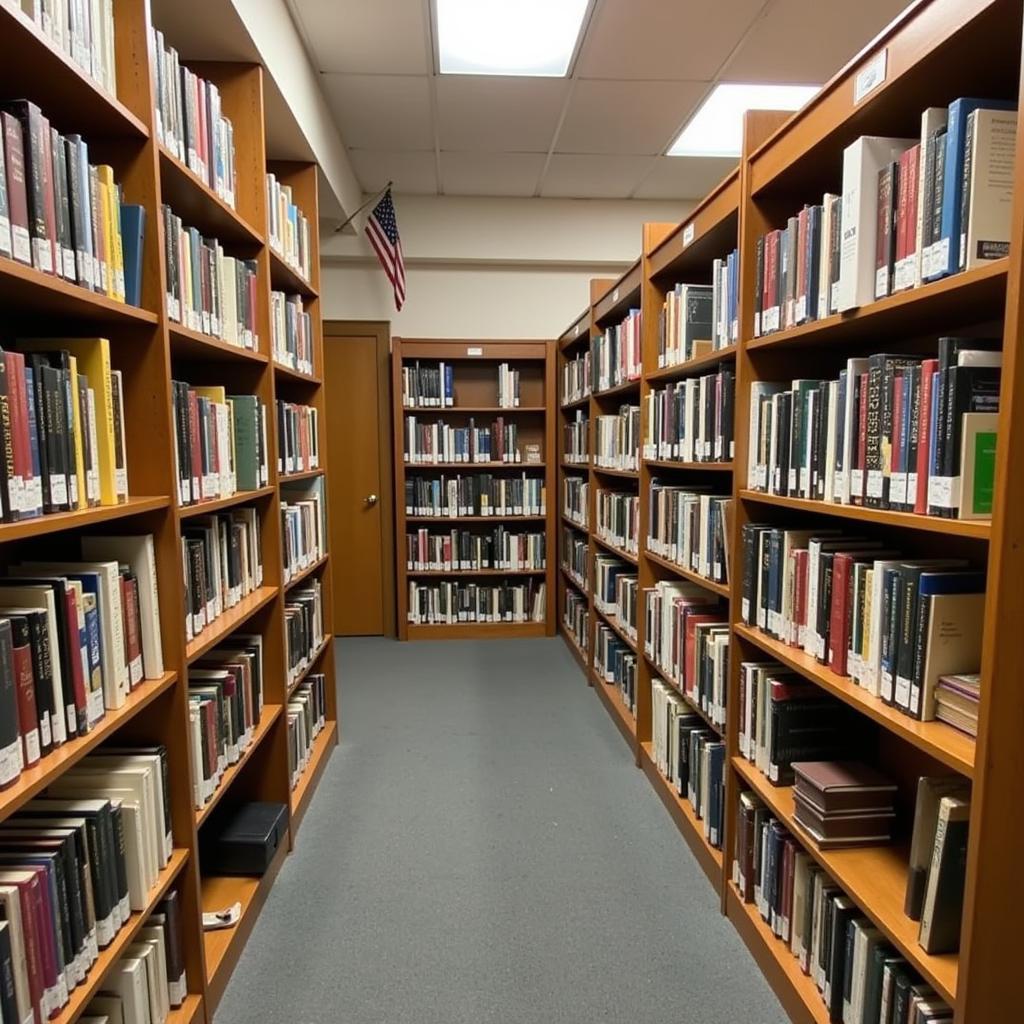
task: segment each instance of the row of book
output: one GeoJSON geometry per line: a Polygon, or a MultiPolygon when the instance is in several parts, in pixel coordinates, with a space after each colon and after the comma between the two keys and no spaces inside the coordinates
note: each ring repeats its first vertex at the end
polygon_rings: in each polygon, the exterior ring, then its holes
{"type": "Polygon", "coordinates": [[[302,775],[309,766],[316,739],[326,727],[327,717],[326,676],[318,673],[308,675],[289,698],[287,708],[288,748],[289,754],[289,777],[293,790],[297,785],[302,775]]]}
{"type": "Polygon", "coordinates": [[[642,353],[641,315],[639,309],[632,309],[620,324],[605,329],[603,333],[594,337],[591,342],[591,379],[591,393],[598,393],[639,378],[641,373],[642,353]]]}
{"type": "Polygon", "coordinates": [[[561,401],[563,405],[581,401],[591,394],[591,352],[587,351],[574,358],[566,360],[563,366],[562,378],[561,401]]]}
{"type": "Polygon", "coordinates": [[[658,336],[658,368],[665,368],[680,365],[735,344],[738,340],[738,280],[739,262],[738,251],[734,250],[725,259],[717,258],[712,263],[712,285],[678,283],[667,292],[659,315],[658,336]]]}
{"type": "Polygon", "coordinates": [[[721,600],[698,585],[682,581],[660,581],[644,593],[645,652],[668,682],[703,713],[717,727],[724,728],[727,700],[729,631],[728,615],[721,600]]]}
{"type": "Polygon", "coordinates": [[[141,305],[141,267],[145,214],[142,206],[124,203],[121,186],[116,183],[111,165],[90,165],[88,144],[78,134],[60,135],[36,104],[26,99],[0,104],[0,126],[3,138],[0,160],[0,254],[123,303],[141,305]]]}
{"type": "Polygon", "coordinates": [[[172,412],[176,428],[175,452],[180,504],[190,505],[228,497],[240,491],[254,490],[266,486],[269,480],[269,464],[265,405],[254,395],[228,395],[223,386],[193,386],[185,382],[172,380],[172,412]]]}
{"type": "Polygon", "coordinates": [[[278,472],[284,474],[308,472],[320,467],[319,448],[319,411],[313,406],[278,400],[277,406],[278,454],[278,472]]]}
{"type": "Polygon", "coordinates": [[[617,689],[622,702],[634,718],[636,714],[636,687],[638,666],[636,653],[625,642],[614,629],[604,621],[598,620],[595,631],[593,668],[599,679],[617,689]]]}
{"type": "Polygon", "coordinates": [[[197,638],[221,616],[262,585],[264,573],[260,532],[260,514],[254,507],[243,507],[226,512],[191,518],[182,528],[182,550],[185,584],[184,595],[186,640],[191,641],[197,638]]]}
{"type": "MultiPolygon", "coordinates": [[[[171,859],[172,843],[166,750],[157,746],[128,748],[109,746],[89,755],[50,784],[45,795],[30,801],[4,821],[0,843],[0,904],[4,908],[0,942],[0,958],[9,968],[0,998],[5,1020],[44,1022],[60,1015],[118,934],[147,906],[149,894],[171,859]]],[[[179,912],[165,901],[156,908],[165,921],[148,922],[164,929],[173,914],[179,936],[172,970],[175,998],[184,999],[179,912]]],[[[144,927],[128,954],[148,961],[147,941],[160,939],[144,927]]],[[[118,988],[117,974],[107,976],[103,983],[118,988]]]]}
{"type": "Polygon", "coordinates": [[[639,471],[640,413],[640,406],[626,404],[619,407],[618,414],[608,415],[600,415],[595,418],[594,441],[594,464],[602,468],[630,471],[639,471]]]}
{"type": "Polygon", "coordinates": [[[9,566],[0,586],[0,786],[10,785],[27,769],[38,764],[63,743],[89,733],[106,714],[123,706],[129,692],[145,680],[159,679],[163,674],[158,597],[152,536],[133,537],[80,537],[81,561],[29,561],[9,566]]]}
{"type": "Polygon", "coordinates": [[[563,623],[576,644],[586,655],[589,647],[589,607],[587,598],[573,590],[567,589],[565,593],[565,605],[563,613],[563,623]]]}
{"type": "Polygon", "coordinates": [[[312,375],[317,371],[314,364],[314,338],[311,314],[305,309],[302,297],[298,295],[287,295],[282,291],[271,290],[271,337],[274,362],[301,373],[312,375]]]}
{"type": "Polygon", "coordinates": [[[755,382],[751,389],[749,481],[752,488],[769,493],[951,518],[984,518],[991,515],[1002,354],[999,339],[942,337],[935,358],[885,354],[849,359],[838,380],[799,379],[790,385],[755,382]]]}
{"type": "Polygon", "coordinates": [[[562,514],[577,526],[584,530],[588,529],[589,517],[589,484],[586,478],[567,474],[563,478],[563,493],[562,514]]]}
{"type": "Polygon", "coordinates": [[[424,527],[406,535],[406,569],[418,571],[500,570],[511,571],[542,570],[546,567],[545,535],[541,533],[513,532],[500,525],[487,533],[453,529],[443,533],[438,533],[424,527]]]}
{"type": "Polygon", "coordinates": [[[590,421],[586,413],[578,409],[573,418],[563,426],[563,451],[562,456],[564,461],[575,464],[587,464],[589,460],[589,431],[590,421]]]}
{"type": "Polygon", "coordinates": [[[639,497],[635,494],[598,488],[595,495],[596,536],[606,543],[622,551],[635,556],[639,555],[639,497]]]}
{"type": "Polygon", "coordinates": [[[327,554],[327,528],[323,477],[318,477],[307,481],[286,483],[281,486],[281,504],[283,560],[283,579],[286,584],[296,576],[317,563],[327,554]]]}
{"type": "Polygon", "coordinates": [[[869,304],[879,298],[1003,258],[1008,254],[1016,127],[1015,105],[998,100],[958,98],[946,107],[930,107],[922,112],[919,138],[860,137],[843,151],[841,195],[826,193],[819,205],[807,206],[784,227],[758,239],[754,331],[756,337],[869,304]]]}
{"type": "Polygon", "coordinates": [[[232,121],[223,114],[220,90],[214,83],[197,75],[181,63],[177,49],[167,46],[162,32],[152,27],[152,49],[155,59],[155,124],[157,140],[230,207],[235,208],[236,177],[234,131],[232,121]]]}
{"type": "Polygon", "coordinates": [[[543,478],[531,477],[525,472],[518,476],[496,475],[487,473],[446,475],[431,477],[407,476],[405,480],[405,508],[407,516],[450,518],[465,516],[540,516],[546,514],[546,488],[543,478]]]}
{"type": "Polygon", "coordinates": [[[79,0],[20,0],[16,5],[54,45],[72,59],[85,75],[102,87],[111,96],[117,96],[116,57],[113,7],[115,0],[90,0],[84,3],[79,0]]]}
{"type": "Polygon", "coordinates": [[[285,603],[286,660],[289,684],[295,681],[308,667],[324,642],[323,597],[321,580],[313,579],[302,586],[287,591],[285,603]]]}
{"type": "Polygon", "coordinates": [[[409,582],[408,622],[414,624],[511,623],[544,622],[546,585],[531,580],[523,583],[502,582],[491,584],[463,583],[451,581],[428,583],[409,582]]]}
{"type": "Polygon", "coordinates": [[[0,419],[0,442],[4,457],[0,462],[0,506],[6,523],[48,514],[121,503],[128,499],[123,374],[111,366],[109,342],[105,339],[71,339],[21,340],[0,354],[0,401],[4,414],[0,419]]]}
{"type": "Polygon", "coordinates": [[[235,633],[222,644],[208,652],[188,668],[188,705],[194,805],[198,811],[210,801],[221,784],[229,767],[238,763],[252,742],[260,721],[264,705],[263,639],[260,635],[235,633]]]}
{"type": "Polygon", "coordinates": [[[403,453],[405,462],[414,464],[517,462],[523,462],[523,455],[519,448],[518,427],[516,423],[506,421],[500,416],[488,426],[477,427],[475,417],[470,417],[467,426],[449,425],[443,420],[424,422],[408,414],[404,419],[403,453]]]}
{"type": "Polygon", "coordinates": [[[197,228],[186,225],[165,203],[162,208],[166,281],[166,311],[169,319],[191,330],[222,340],[245,350],[257,351],[259,347],[257,305],[257,260],[230,257],[216,238],[204,236],[197,228]]]}
{"type": "Polygon", "coordinates": [[[582,591],[589,592],[589,542],[587,537],[571,527],[562,526],[562,567],[582,591]]]}
{"type": "Polygon", "coordinates": [[[613,619],[623,632],[635,643],[637,639],[638,583],[636,568],[607,553],[598,551],[595,556],[595,567],[593,585],[594,606],[606,616],[613,619]]]}
{"type": "Polygon", "coordinates": [[[729,582],[729,527],[732,511],[732,497],[712,494],[667,483],[661,478],[652,478],[650,486],[647,549],[657,555],[714,582],[725,584],[729,582]]]}
{"type": "Polygon", "coordinates": [[[830,1022],[868,1024],[952,1024],[953,1012],[918,975],[820,865],[811,858],[785,825],[778,820],[751,791],[741,792],[731,875],[741,900],[753,905],[781,944],[791,952],[802,972],[813,980],[823,1000],[830,1022]]]}
{"type": "Polygon", "coordinates": [[[661,388],[652,388],[646,399],[647,410],[643,447],[644,459],[688,462],[715,462],[732,460],[735,452],[734,428],[735,414],[735,373],[724,368],[718,372],[669,384],[661,388]]]}
{"type": "MultiPolygon", "coordinates": [[[[402,365],[402,407],[413,409],[430,408],[453,408],[457,406],[455,391],[454,368],[452,362],[438,361],[422,361],[418,359],[402,365]]],[[[521,371],[507,362],[500,362],[496,368],[496,385],[494,405],[503,409],[517,408],[521,403],[521,371]]]]}
{"type": "Polygon", "coordinates": [[[882,542],[833,530],[795,530],[748,523],[742,530],[743,557],[741,619],[790,646],[798,648],[838,675],[848,677],[870,694],[914,718],[927,721],[937,717],[936,693],[940,678],[978,671],[981,662],[985,577],[960,558],[910,559],[882,542]]]}
{"type": "Polygon", "coordinates": [[[280,183],[274,173],[267,172],[266,177],[266,193],[268,217],[268,242],[271,248],[293,269],[309,282],[311,278],[311,238],[309,221],[293,200],[292,186],[280,183]]]}
{"type": "Polygon", "coordinates": [[[697,818],[701,821],[704,838],[710,846],[720,850],[724,838],[725,772],[725,743],[691,708],[674,689],[655,677],[652,681],[652,755],[657,768],[679,796],[688,800],[697,818]]]}

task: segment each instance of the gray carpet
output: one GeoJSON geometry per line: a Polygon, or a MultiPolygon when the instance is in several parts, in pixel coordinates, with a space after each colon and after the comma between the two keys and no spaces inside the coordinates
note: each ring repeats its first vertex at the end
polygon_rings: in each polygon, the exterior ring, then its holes
{"type": "Polygon", "coordinates": [[[216,1023],[361,1024],[582,1024],[601,1021],[653,1024],[784,1024],[787,1018],[735,932],[720,914],[707,881],[595,694],[589,691],[560,639],[400,644],[378,638],[339,642],[342,744],[336,751],[216,1015],[216,1023]]]}

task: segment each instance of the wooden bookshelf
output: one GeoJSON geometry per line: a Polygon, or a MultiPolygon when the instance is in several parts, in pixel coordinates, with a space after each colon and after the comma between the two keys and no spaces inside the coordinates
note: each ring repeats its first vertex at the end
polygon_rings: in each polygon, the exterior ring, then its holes
{"type": "MultiPolygon", "coordinates": [[[[323,339],[320,317],[317,167],[310,163],[275,162],[267,151],[262,68],[252,64],[191,61],[187,39],[168,38],[187,66],[220,88],[223,112],[235,125],[236,206],[230,206],[158,142],[154,115],[155,73],[149,0],[118,0],[114,7],[118,95],[108,95],[12,4],[0,4],[0,85],[8,96],[25,96],[37,103],[63,133],[81,133],[95,162],[110,163],[127,201],[146,210],[141,307],[130,306],[0,257],[0,300],[17,336],[99,335],[109,338],[112,366],[123,373],[129,496],[126,502],[0,525],[0,566],[56,550],[73,559],[81,533],[153,534],[165,674],[134,687],[122,708],[108,712],[90,732],[57,748],[0,794],[0,820],[7,817],[104,742],[162,744],[167,750],[174,853],[140,913],[133,913],[55,1021],[73,1024],[166,891],[175,888],[181,901],[188,996],[168,1018],[174,1024],[210,1021],[233,968],[338,740],[333,638],[325,637],[301,677],[321,671],[327,680],[328,724],[315,742],[308,766],[292,790],[288,773],[287,702],[299,680],[287,686],[281,524],[277,505],[282,478],[277,469],[276,398],[313,405],[321,416],[320,456],[324,459],[323,339]],[[230,385],[233,392],[256,394],[267,408],[269,486],[193,506],[178,507],[171,380],[230,385]],[[229,768],[212,801],[199,813],[194,806],[188,713],[188,665],[240,628],[263,637],[265,710],[240,763],[229,768]],[[218,237],[230,254],[256,260],[256,349],[251,352],[170,321],[167,312],[163,203],[206,236],[218,237]],[[264,565],[264,585],[186,643],[181,534],[194,517],[255,505],[261,513],[260,544],[264,565]],[[288,807],[292,824],[270,871],[259,879],[221,879],[206,871],[200,856],[201,831],[243,800],[273,800],[288,807]],[[267,249],[266,171],[288,184],[311,225],[312,280],[301,280],[267,249]],[[274,365],[271,358],[271,287],[301,291],[308,299],[313,326],[315,374],[305,375],[274,365]],[[203,934],[201,912],[240,898],[245,912],[237,928],[203,934]]],[[[325,555],[287,585],[316,578],[323,582],[324,623],[331,623],[330,557],[325,555]]],[[[325,475],[319,470],[287,478],[304,481],[325,475]]]]}
{"type": "Polygon", "coordinates": [[[551,636],[555,634],[557,586],[561,585],[557,565],[555,482],[556,467],[555,350],[554,342],[502,340],[474,342],[448,340],[394,338],[392,344],[392,387],[396,520],[398,631],[400,640],[522,636],[551,636]],[[509,473],[543,481],[545,503],[543,516],[407,516],[404,499],[406,477],[452,472],[466,478],[479,473],[509,473]],[[473,569],[434,570],[408,569],[405,554],[408,529],[436,527],[439,533],[464,527],[478,533],[487,524],[500,524],[511,532],[536,532],[539,525],[545,536],[545,568],[534,570],[473,569]],[[545,589],[545,610],[543,622],[466,622],[430,624],[409,622],[409,583],[416,582],[461,580],[526,582],[542,583],[545,589]],[[404,440],[406,416],[428,424],[443,421],[460,427],[468,425],[468,417],[479,416],[478,426],[488,426],[500,416],[506,424],[516,424],[521,461],[417,463],[405,461],[404,440]],[[408,407],[403,403],[402,368],[417,361],[430,365],[442,362],[453,367],[453,406],[408,407]],[[520,405],[505,408],[498,405],[498,365],[505,362],[520,373],[520,405]],[[541,461],[525,462],[525,445],[537,445],[541,461]]]}

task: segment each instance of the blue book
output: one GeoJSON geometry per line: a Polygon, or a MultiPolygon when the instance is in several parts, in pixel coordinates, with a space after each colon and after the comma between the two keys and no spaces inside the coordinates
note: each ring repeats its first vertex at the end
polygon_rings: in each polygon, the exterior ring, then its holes
{"type": "Polygon", "coordinates": [[[946,148],[944,168],[940,235],[936,245],[941,247],[940,254],[933,264],[933,272],[925,279],[934,280],[957,272],[959,268],[959,257],[961,206],[967,120],[970,113],[978,108],[1001,110],[1011,110],[1017,108],[1013,101],[972,98],[959,98],[949,105],[945,144],[946,148]]]}
{"type": "Polygon", "coordinates": [[[85,610],[84,615],[85,624],[83,632],[82,642],[87,654],[87,664],[89,681],[87,687],[90,693],[98,691],[102,694],[102,688],[101,637],[98,601],[92,601],[90,607],[85,610]]]}
{"type": "Polygon", "coordinates": [[[449,406],[454,406],[454,389],[453,364],[445,364],[445,380],[444,384],[445,404],[449,406]]]}
{"type": "Polygon", "coordinates": [[[141,307],[142,289],[142,268],[145,228],[145,208],[140,205],[123,203],[120,208],[126,303],[137,307],[141,307]]]}

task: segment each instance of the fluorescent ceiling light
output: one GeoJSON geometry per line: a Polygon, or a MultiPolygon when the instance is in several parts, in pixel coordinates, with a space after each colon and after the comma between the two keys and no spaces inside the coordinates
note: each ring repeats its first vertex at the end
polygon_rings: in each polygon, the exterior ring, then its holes
{"type": "Polygon", "coordinates": [[[668,156],[739,157],[742,146],[743,116],[746,110],[797,110],[819,91],[820,86],[723,83],[717,85],[669,149],[668,156]]]}
{"type": "Polygon", "coordinates": [[[559,77],[567,74],[590,0],[436,0],[436,7],[439,71],[443,74],[534,76],[559,77]]]}

